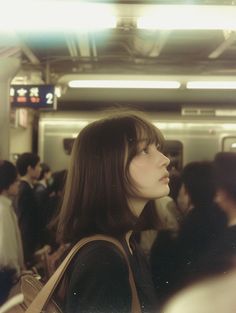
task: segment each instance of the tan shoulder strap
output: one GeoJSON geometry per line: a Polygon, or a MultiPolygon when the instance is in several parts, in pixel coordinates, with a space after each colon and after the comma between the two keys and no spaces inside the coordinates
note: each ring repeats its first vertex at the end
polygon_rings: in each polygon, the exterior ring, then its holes
{"type": "Polygon", "coordinates": [[[132,304],[131,313],[141,313],[141,309],[140,304],[138,297],[133,275],[129,262],[127,255],[123,247],[119,241],[111,237],[104,235],[94,235],[81,240],[73,247],[64,260],[42,289],[40,291],[36,297],[25,312],[26,313],[41,313],[44,307],[47,303],[61,280],[63,275],[75,254],[80,250],[83,246],[92,241],[101,240],[110,242],[114,244],[122,253],[126,260],[129,272],[129,280],[131,288],[132,294],[132,304]]]}

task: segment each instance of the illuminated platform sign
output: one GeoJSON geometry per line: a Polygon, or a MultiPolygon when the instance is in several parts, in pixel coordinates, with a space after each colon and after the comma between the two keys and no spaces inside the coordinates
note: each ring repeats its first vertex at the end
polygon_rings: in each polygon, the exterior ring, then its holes
{"type": "Polygon", "coordinates": [[[50,110],[56,109],[56,103],[55,86],[51,85],[11,85],[10,92],[10,100],[12,107],[17,108],[26,107],[36,109],[52,109],[50,110]]]}

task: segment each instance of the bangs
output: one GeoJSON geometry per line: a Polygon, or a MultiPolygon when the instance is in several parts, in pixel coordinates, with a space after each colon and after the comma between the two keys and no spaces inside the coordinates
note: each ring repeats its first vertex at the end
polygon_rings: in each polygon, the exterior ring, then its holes
{"type": "Polygon", "coordinates": [[[147,145],[151,144],[155,144],[158,148],[158,150],[162,152],[164,148],[164,141],[165,143],[164,137],[158,128],[153,125],[153,124],[143,120],[139,119],[138,118],[136,125],[136,141],[137,143],[143,141],[144,141],[148,144],[147,145]]]}

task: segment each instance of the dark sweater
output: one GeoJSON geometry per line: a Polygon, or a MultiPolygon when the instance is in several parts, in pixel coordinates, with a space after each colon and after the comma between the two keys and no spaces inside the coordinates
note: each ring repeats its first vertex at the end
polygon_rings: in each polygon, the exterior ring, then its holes
{"type": "Polygon", "coordinates": [[[225,230],[220,238],[210,248],[204,260],[204,266],[210,275],[215,274],[220,274],[225,273],[229,271],[235,267],[236,251],[236,225],[229,227],[225,230]]]}
{"type": "Polygon", "coordinates": [[[174,293],[190,283],[207,275],[213,263],[206,262],[206,257],[211,246],[218,241],[226,227],[226,219],[224,213],[220,211],[218,207],[213,206],[209,206],[205,206],[193,208],[189,213],[184,222],[177,238],[170,231],[160,232],[152,247],[150,260],[153,278],[157,294],[160,296],[162,304],[174,293]]]}
{"type": "MultiPolygon", "coordinates": [[[[66,295],[64,313],[126,313],[131,312],[131,291],[128,276],[128,268],[124,257],[113,244],[101,241],[96,241],[88,244],[80,250],[68,270],[68,274],[69,281],[66,295]]],[[[142,312],[157,312],[156,300],[154,288],[151,279],[149,270],[145,259],[138,247],[134,242],[132,246],[133,256],[130,252],[124,240],[122,244],[126,251],[129,258],[142,310],[142,312]]]]}
{"type": "Polygon", "coordinates": [[[39,229],[38,212],[38,208],[33,190],[27,182],[21,180],[20,185],[19,192],[16,207],[16,212],[18,217],[19,225],[21,231],[23,247],[24,251],[24,256],[26,263],[30,266],[33,262],[33,257],[34,253],[39,247],[39,229]]]}

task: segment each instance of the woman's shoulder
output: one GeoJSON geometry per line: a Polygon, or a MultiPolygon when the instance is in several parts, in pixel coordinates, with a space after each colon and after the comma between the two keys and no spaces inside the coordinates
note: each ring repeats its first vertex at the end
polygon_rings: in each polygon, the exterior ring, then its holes
{"type": "Polygon", "coordinates": [[[129,275],[128,268],[125,258],[122,254],[112,243],[100,241],[95,241],[87,244],[78,252],[73,261],[70,265],[68,270],[69,286],[77,286],[77,284],[85,286],[92,284],[98,286],[96,285],[102,284],[105,289],[105,286],[110,286],[110,281],[122,281],[126,284],[128,284],[128,279],[129,275]]]}
{"type": "Polygon", "coordinates": [[[96,308],[96,312],[128,312],[131,299],[131,293],[129,281],[129,274],[127,265],[124,257],[120,251],[112,243],[101,241],[94,241],[85,245],[76,255],[74,261],[71,265],[68,274],[68,284],[66,298],[66,305],[67,311],[73,312],[77,312],[76,308],[80,307],[81,312],[95,312],[94,308],[96,308]],[[79,293],[79,297],[75,296],[79,293]]]}
{"type": "Polygon", "coordinates": [[[124,267],[128,267],[126,262],[125,257],[119,249],[113,244],[109,242],[97,240],[88,243],[83,247],[79,251],[75,257],[73,264],[77,266],[81,266],[86,267],[95,265],[98,267],[118,267],[116,266],[124,267]]]}

